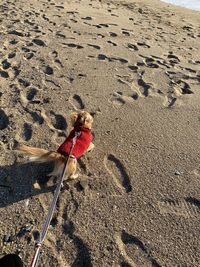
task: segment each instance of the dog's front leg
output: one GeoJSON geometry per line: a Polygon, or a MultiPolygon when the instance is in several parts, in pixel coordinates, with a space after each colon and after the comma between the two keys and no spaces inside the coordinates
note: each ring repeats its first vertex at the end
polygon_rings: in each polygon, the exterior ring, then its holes
{"type": "Polygon", "coordinates": [[[86,152],[90,152],[93,151],[94,147],[95,149],[95,145],[91,142],[89,146],[86,151],[86,152]]]}
{"type": "Polygon", "coordinates": [[[60,177],[60,176],[62,173],[64,167],[64,163],[60,161],[56,161],[55,160],[54,165],[53,171],[48,174],[48,176],[51,176],[60,177]]]}

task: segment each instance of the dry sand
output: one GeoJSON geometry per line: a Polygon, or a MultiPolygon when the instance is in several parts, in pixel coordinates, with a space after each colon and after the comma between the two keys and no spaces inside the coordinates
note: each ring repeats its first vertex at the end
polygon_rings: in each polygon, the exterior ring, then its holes
{"type": "Polygon", "coordinates": [[[40,264],[46,267],[84,267],[90,266],[99,267],[154,267],[163,266],[200,267],[199,223],[200,217],[200,152],[200,109],[200,13],[173,6],[157,1],[105,1],[79,0],[75,1],[37,0],[1,0],[0,7],[0,82],[0,166],[0,207],[1,211],[0,232],[0,249],[2,253],[19,253],[27,267],[34,252],[34,238],[37,234],[36,230],[41,230],[53,193],[55,181],[50,181],[45,185],[46,174],[51,166],[26,163],[23,157],[17,155],[12,149],[14,140],[31,145],[52,149],[56,149],[69,129],[69,115],[71,111],[84,109],[94,114],[95,151],[83,157],[79,163],[80,179],[67,183],[61,193],[56,212],[44,244],[40,264]],[[84,189],[79,185],[82,180],[84,189]]]}

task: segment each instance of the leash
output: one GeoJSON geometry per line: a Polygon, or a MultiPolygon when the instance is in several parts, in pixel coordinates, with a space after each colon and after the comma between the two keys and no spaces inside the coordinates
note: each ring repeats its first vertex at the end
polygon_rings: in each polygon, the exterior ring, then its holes
{"type": "Polygon", "coordinates": [[[81,133],[79,132],[75,132],[75,135],[73,139],[72,140],[72,145],[70,149],[70,153],[69,154],[66,162],[63,169],[62,175],[61,175],[56,188],[53,199],[49,208],[47,217],[44,223],[39,239],[36,243],[35,247],[35,252],[31,262],[30,267],[37,267],[40,253],[41,247],[44,240],[47,234],[48,229],[54,212],[60,191],[63,185],[63,181],[65,176],[65,174],[68,164],[71,153],[76,143],[76,140],[78,136],[80,136],[81,133]]]}

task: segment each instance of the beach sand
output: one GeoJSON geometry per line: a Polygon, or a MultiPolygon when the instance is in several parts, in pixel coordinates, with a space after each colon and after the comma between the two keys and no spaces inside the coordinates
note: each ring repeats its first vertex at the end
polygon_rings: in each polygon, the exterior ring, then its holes
{"type": "Polygon", "coordinates": [[[0,253],[19,253],[27,267],[30,263],[34,250],[34,239],[42,228],[54,192],[56,181],[46,181],[46,175],[52,166],[30,163],[12,149],[15,140],[30,145],[55,150],[70,130],[69,115],[73,110],[87,110],[94,115],[95,150],[79,159],[79,179],[64,184],[48,234],[43,244],[40,265],[47,267],[90,267],[156,267],[160,266],[169,267],[181,266],[200,267],[199,225],[200,215],[200,134],[200,51],[200,17],[198,12],[174,6],[158,1],[103,1],[82,0],[70,1],[2,0],[0,6],[0,82],[0,210],[1,214],[0,227],[0,253]]]}

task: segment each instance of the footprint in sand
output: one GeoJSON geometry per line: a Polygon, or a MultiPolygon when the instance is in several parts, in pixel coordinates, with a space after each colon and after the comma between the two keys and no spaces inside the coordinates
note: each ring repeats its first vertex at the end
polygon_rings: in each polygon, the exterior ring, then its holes
{"type": "Polygon", "coordinates": [[[89,16],[85,17],[80,18],[83,20],[91,21],[93,18],[89,16]]]}
{"type": "Polygon", "coordinates": [[[54,7],[58,9],[58,10],[66,8],[63,6],[58,5],[54,7]]]}
{"type": "MultiPolygon", "coordinates": [[[[119,17],[119,16],[113,13],[110,14],[110,15],[115,17],[119,17]]],[[[108,10],[108,12],[112,12],[112,10],[108,10]]]]}
{"type": "Polygon", "coordinates": [[[131,35],[130,32],[124,29],[122,29],[122,35],[126,36],[130,36],[131,35]]]}
{"type": "Polygon", "coordinates": [[[36,88],[32,87],[28,89],[27,92],[26,97],[28,101],[32,101],[36,95],[38,91],[36,88]]]}
{"type": "Polygon", "coordinates": [[[59,37],[66,39],[66,36],[67,35],[63,34],[59,31],[60,32],[56,32],[56,36],[59,37]]]}
{"type": "Polygon", "coordinates": [[[184,81],[180,80],[178,80],[173,84],[177,85],[181,90],[183,95],[184,94],[193,94],[193,90],[192,92],[190,85],[189,87],[189,84],[184,81]]]}
{"type": "Polygon", "coordinates": [[[109,26],[109,24],[103,23],[98,24],[103,27],[108,28],[109,26]]]}
{"type": "Polygon", "coordinates": [[[186,74],[181,72],[172,71],[170,70],[166,70],[165,72],[168,77],[174,82],[175,82],[182,79],[187,79],[191,78],[186,74]]]}
{"type": "MultiPolygon", "coordinates": [[[[59,257],[58,260],[62,260],[62,264],[58,266],[85,267],[85,266],[92,267],[92,261],[90,253],[90,249],[86,243],[76,234],[76,225],[72,222],[71,218],[73,218],[78,210],[79,206],[78,202],[74,199],[73,194],[70,190],[65,191],[61,192],[61,196],[59,197],[59,201],[57,203],[57,216],[58,217],[54,216],[51,222],[52,227],[56,227],[58,224],[62,224],[62,241],[58,241],[61,251],[68,251],[71,256],[69,259],[63,252],[60,259],[59,257]],[[68,200],[70,197],[70,201],[66,201],[66,192],[68,195],[68,200]],[[70,265],[66,265],[68,261],[70,265]],[[62,195],[65,194],[65,197],[62,195]]],[[[55,242],[60,239],[60,235],[56,237],[52,232],[48,237],[48,241],[54,241],[49,243],[49,247],[55,251],[54,246],[55,242]]],[[[45,241],[45,245],[47,245],[46,243],[45,241]]]]}
{"type": "Polygon", "coordinates": [[[173,200],[169,199],[161,201],[158,202],[158,207],[161,213],[164,214],[173,214],[179,216],[181,216],[187,218],[193,218],[197,217],[200,213],[200,200],[197,199],[192,197],[186,197],[186,198],[178,200],[173,200]]]}
{"type": "MultiPolygon", "coordinates": [[[[171,67],[164,58],[159,57],[154,55],[152,55],[152,59],[155,59],[156,60],[156,64],[157,62],[158,64],[166,67],[166,68],[170,68],[171,67]]],[[[142,57],[144,57],[143,55],[142,57]]]]}
{"type": "Polygon", "coordinates": [[[6,129],[8,127],[9,123],[9,119],[7,115],[3,109],[0,109],[0,130],[6,129]]]}
{"type": "MultiPolygon", "coordinates": [[[[138,97],[139,97],[137,93],[132,91],[132,92],[126,95],[122,92],[118,91],[119,92],[114,92],[113,95],[110,100],[115,107],[119,107],[129,102],[131,102],[138,99],[138,97]]],[[[122,80],[118,79],[119,82],[124,83],[122,80]]]]}
{"type": "MultiPolygon", "coordinates": [[[[180,96],[184,95],[193,94],[193,92],[191,89],[190,85],[186,82],[182,80],[183,79],[188,79],[188,76],[180,72],[168,71],[166,71],[166,75],[170,78],[171,82],[170,84],[172,89],[167,96],[165,96],[164,106],[170,107],[174,106],[175,102],[179,99],[180,96]],[[182,79],[180,79],[181,77],[182,79]]],[[[180,100],[179,101],[180,103],[180,100]]]]}
{"type": "Polygon", "coordinates": [[[66,131],[67,125],[66,119],[60,114],[56,114],[54,111],[46,112],[43,108],[41,111],[41,115],[44,121],[47,123],[48,127],[54,131],[57,130],[57,132],[59,132],[66,131]]]}
{"type": "Polygon", "coordinates": [[[76,20],[77,19],[72,18],[71,17],[70,22],[77,23],[79,22],[76,20]]]}
{"type": "Polygon", "coordinates": [[[85,48],[83,46],[73,43],[61,43],[64,45],[68,46],[69,48],[73,48],[80,49],[85,48]]]}
{"type": "Polygon", "coordinates": [[[178,82],[171,82],[172,89],[165,97],[165,99],[163,103],[164,106],[170,108],[174,107],[177,102],[177,99],[179,104],[181,103],[181,99],[180,101],[179,98],[181,95],[189,94],[193,94],[193,91],[191,91],[190,87],[186,82],[180,81],[176,81],[178,82]]]}
{"type": "Polygon", "coordinates": [[[84,109],[85,107],[85,105],[82,99],[79,95],[75,94],[71,97],[70,97],[69,101],[72,105],[75,110],[84,109]]]}
{"type": "Polygon", "coordinates": [[[129,65],[128,68],[132,71],[136,73],[138,72],[139,68],[138,66],[134,65],[129,65]]]}
{"type": "Polygon", "coordinates": [[[23,138],[25,141],[29,141],[32,137],[32,124],[25,122],[23,126],[23,138]]]}
{"type": "Polygon", "coordinates": [[[111,61],[118,61],[123,64],[129,63],[128,62],[128,60],[124,58],[116,57],[111,57],[110,56],[109,61],[113,62],[111,61]]]}
{"type": "Polygon", "coordinates": [[[175,64],[179,64],[180,62],[179,58],[171,53],[167,56],[167,57],[170,64],[170,65],[174,66],[175,64]]]}
{"type": "MultiPolygon", "coordinates": [[[[149,96],[151,92],[152,86],[150,83],[146,83],[142,78],[138,79],[138,84],[136,85],[131,81],[126,81],[120,78],[118,78],[118,81],[122,83],[127,84],[130,88],[132,93],[131,94],[129,97],[130,100],[130,97],[135,100],[136,100],[140,97],[147,97],[149,96]]],[[[138,67],[134,65],[132,66],[128,66],[128,68],[135,72],[138,72],[138,67]]],[[[127,99],[128,101],[128,98],[127,99]]]]}
{"type": "Polygon", "coordinates": [[[29,52],[24,55],[25,59],[30,60],[32,57],[33,59],[34,53],[33,52],[29,52]]]}
{"type": "Polygon", "coordinates": [[[142,92],[143,96],[148,97],[149,95],[149,91],[151,87],[151,85],[147,83],[141,78],[138,80],[138,85],[142,88],[142,92]]]}
{"type": "Polygon", "coordinates": [[[18,82],[20,85],[21,86],[25,87],[25,88],[29,86],[30,86],[30,82],[27,80],[23,78],[24,79],[20,78],[19,77],[18,82]]]}
{"type": "Polygon", "coordinates": [[[185,70],[192,74],[196,74],[198,72],[196,70],[189,68],[184,68],[185,70]]]}
{"type": "Polygon", "coordinates": [[[101,48],[100,46],[91,44],[86,44],[89,46],[94,48],[98,50],[102,49],[101,48]]]}
{"type": "Polygon", "coordinates": [[[30,115],[32,118],[33,122],[39,124],[40,125],[44,123],[44,121],[43,117],[39,114],[38,115],[39,112],[29,110],[27,107],[24,107],[24,109],[29,115],[30,113],[30,115]]]}
{"type": "Polygon", "coordinates": [[[130,182],[130,178],[126,171],[126,169],[119,159],[114,156],[115,155],[110,154],[109,155],[104,157],[104,165],[109,174],[111,175],[114,181],[118,187],[127,193],[131,192],[132,190],[132,186],[130,182]]]}
{"type": "Polygon", "coordinates": [[[155,63],[155,60],[154,59],[150,57],[146,57],[144,61],[145,65],[150,68],[159,68],[159,65],[155,63]]]}
{"type": "Polygon", "coordinates": [[[141,67],[145,66],[145,63],[143,62],[138,62],[135,64],[139,67],[141,67]]]}
{"type": "Polygon", "coordinates": [[[84,21],[83,24],[90,26],[97,26],[95,25],[94,25],[88,22],[84,21]]]}
{"type": "Polygon", "coordinates": [[[106,42],[110,44],[113,46],[117,46],[117,44],[109,40],[109,41],[106,42]]]}
{"type": "Polygon", "coordinates": [[[51,111],[50,110],[49,116],[51,120],[51,123],[55,129],[62,130],[66,131],[67,125],[66,119],[60,114],[56,114],[55,112],[51,111]]]}
{"type": "Polygon", "coordinates": [[[150,45],[146,44],[148,43],[142,42],[138,42],[137,45],[145,48],[150,48],[150,45]]]}
{"type": "Polygon", "coordinates": [[[43,40],[35,38],[35,39],[32,40],[33,43],[39,46],[43,46],[42,47],[46,46],[45,42],[43,40]]]}
{"type": "Polygon", "coordinates": [[[163,105],[168,108],[171,108],[176,104],[177,98],[169,95],[170,96],[165,96],[165,101],[164,99],[163,105]]]}
{"type": "Polygon", "coordinates": [[[0,77],[5,78],[9,78],[9,75],[7,71],[1,70],[0,71],[0,77]]]}
{"type": "Polygon", "coordinates": [[[49,18],[44,14],[43,13],[42,17],[44,20],[49,21],[49,18]]]}
{"type": "Polygon", "coordinates": [[[42,101],[34,99],[38,92],[38,89],[34,87],[29,87],[26,92],[26,95],[24,95],[24,94],[21,90],[20,94],[21,102],[25,107],[28,103],[37,104],[38,104],[42,101]]]}
{"type": "Polygon", "coordinates": [[[117,37],[118,35],[117,34],[113,32],[109,32],[109,35],[112,37],[117,37]]]}
{"type": "Polygon", "coordinates": [[[6,61],[8,60],[6,59],[2,61],[2,68],[5,70],[9,69],[11,65],[10,62],[6,61]]]}
{"type": "Polygon", "coordinates": [[[53,75],[54,73],[54,71],[52,67],[48,65],[46,66],[45,66],[43,71],[44,71],[45,74],[49,75],[53,75]]]}
{"type": "Polygon", "coordinates": [[[106,58],[109,62],[118,61],[123,64],[129,63],[128,62],[128,60],[124,58],[116,57],[109,57],[103,54],[100,54],[97,56],[98,60],[106,60],[106,58]]]}
{"type": "MultiPolygon", "coordinates": [[[[100,24],[88,24],[87,22],[87,25],[90,25],[97,28],[101,28],[106,27],[100,24]]],[[[85,24],[86,24],[86,23],[85,22],[85,24]]]]}
{"type": "MultiPolygon", "coordinates": [[[[129,88],[126,92],[125,94],[121,92],[116,92],[114,93],[112,99],[111,97],[111,101],[116,99],[116,97],[121,99],[124,101],[119,101],[121,100],[117,101],[122,103],[120,104],[123,104],[127,102],[131,102],[134,100],[138,100],[140,96],[141,97],[146,97],[145,92],[143,87],[142,89],[138,86],[134,85],[133,80],[128,76],[126,76],[116,75],[118,82],[123,83],[121,84],[126,84],[129,88]]],[[[133,65],[129,65],[128,68],[132,70],[134,72],[138,73],[139,68],[137,66],[133,65]]],[[[144,81],[141,79],[139,79],[138,82],[141,87],[143,84],[140,80],[144,81]]]]}
{"type": "Polygon", "coordinates": [[[54,49],[52,53],[50,53],[53,57],[54,62],[63,68],[64,67],[61,61],[58,56],[58,52],[55,50],[54,49]]]}
{"type": "Polygon", "coordinates": [[[121,106],[122,105],[126,103],[127,102],[123,99],[122,94],[122,92],[116,92],[112,94],[114,95],[113,96],[110,100],[113,104],[115,107],[121,106]]]}
{"type": "Polygon", "coordinates": [[[24,36],[24,33],[19,31],[13,30],[9,31],[8,30],[8,34],[14,35],[22,37],[24,36]]]}
{"type": "Polygon", "coordinates": [[[139,49],[137,46],[131,43],[128,43],[127,46],[128,49],[132,51],[138,51],[139,49]]]}
{"type": "Polygon", "coordinates": [[[104,60],[109,59],[106,55],[102,54],[99,54],[97,58],[99,59],[97,60],[104,60]]]}
{"type": "Polygon", "coordinates": [[[18,41],[14,39],[15,40],[11,40],[9,43],[9,44],[14,45],[15,45],[19,42],[18,41]]]}
{"type": "Polygon", "coordinates": [[[161,265],[151,256],[150,252],[146,246],[145,246],[141,240],[134,236],[129,234],[124,230],[120,234],[116,234],[115,236],[115,240],[118,247],[125,260],[125,261],[121,263],[121,266],[128,267],[128,266],[133,267],[138,267],[136,266],[145,267],[161,267],[161,265]]]}
{"type": "Polygon", "coordinates": [[[11,59],[15,57],[16,56],[16,52],[12,52],[8,54],[8,58],[11,59]]]}

